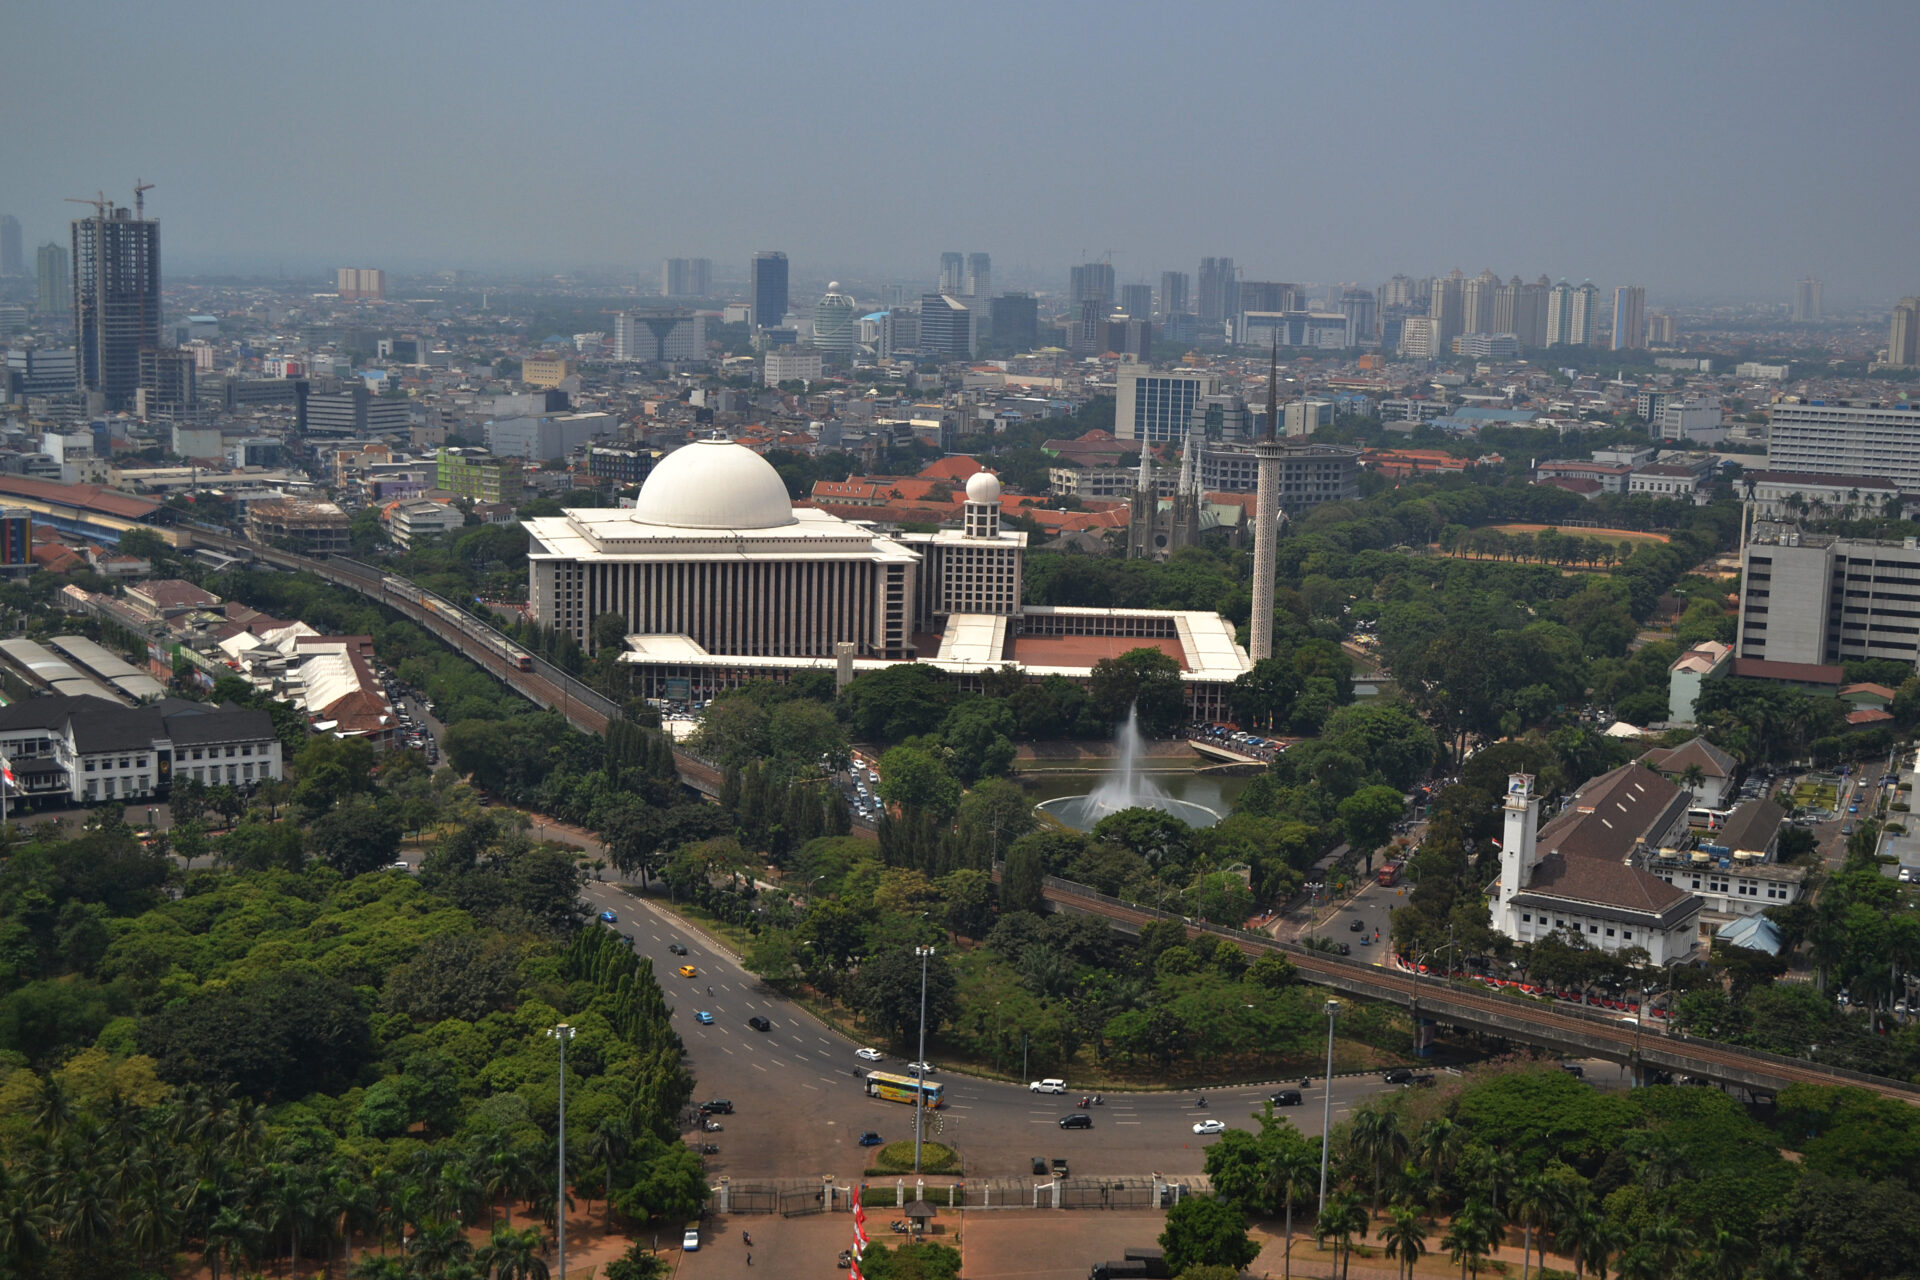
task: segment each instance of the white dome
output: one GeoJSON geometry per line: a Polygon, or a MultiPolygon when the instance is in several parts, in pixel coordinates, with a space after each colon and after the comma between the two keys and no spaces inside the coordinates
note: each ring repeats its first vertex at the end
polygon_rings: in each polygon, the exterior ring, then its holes
{"type": "Polygon", "coordinates": [[[643,485],[632,518],[641,524],[694,529],[770,529],[796,523],[787,489],[773,466],[757,454],[731,441],[706,438],[671,452],[656,465],[643,485]]]}
{"type": "Polygon", "coordinates": [[[1001,484],[993,473],[984,470],[976,473],[968,479],[966,486],[966,495],[969,502],[977,504],[997,503],[1001,500],[1002,490],[1001,484]]]}

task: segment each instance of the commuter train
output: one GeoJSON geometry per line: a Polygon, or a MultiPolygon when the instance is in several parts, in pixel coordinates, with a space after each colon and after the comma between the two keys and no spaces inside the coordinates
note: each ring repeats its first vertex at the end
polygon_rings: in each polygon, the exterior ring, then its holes
{"type": "Polygon", "coordinates": [[[533,658],[529,653],[493,627],[443,598],[421,589],[410,581],[390,575],[382,579],[383,593],[404,600],[437,615],[462,631],[475,641],[503,657],[517,670],[533,671],[533,658]]]}

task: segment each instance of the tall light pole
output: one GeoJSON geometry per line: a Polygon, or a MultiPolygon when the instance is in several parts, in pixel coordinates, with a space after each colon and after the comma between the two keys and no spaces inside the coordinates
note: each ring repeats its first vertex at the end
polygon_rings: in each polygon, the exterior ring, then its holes
{"type": "Polygon", "coordinates": [[[556,1218],[557,1228],[558,1280],[565,1280],[566,1268],[566,1255],[565,1216],[566,1212],[565,1069],[565,1057],[567,1044],[574,1035],[574,1028],[564,1022],[548,1030],[547,1035],[557,1041],[559,1046],[559,1096],[556,1218]]]}
{"type": "Polygon", "coordinates": [[[921,1172],[922,1140],[925,1103],[924,1089],[926,989],[928,960],[935,953],[932,946],[917,946],[914,954],[922,960],[922,971],[918,1062],[922,1065],[913,1071],[916,1086],[915,1143],[914,1171],[917,1175],[921,1172]]]}
{"type": "Polygon", "coordinates": [[[1330,999],[1324,1004],[1328,1020],[1327,1062],[1323,1093],[1323,1132],[1320,1168],[1319,1211],[1324,1216],[1328,1187],[1328,1158],[1330,1146],[1331,1108],[1331,1083],[1335,1021],[1340,1007],[1338,1001],[1330,999]]]}

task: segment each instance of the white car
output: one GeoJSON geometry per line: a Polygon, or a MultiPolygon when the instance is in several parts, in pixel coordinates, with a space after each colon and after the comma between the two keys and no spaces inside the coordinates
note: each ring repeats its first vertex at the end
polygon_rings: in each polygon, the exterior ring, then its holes
{"type": "Polygon", "coordinates": [[[682,1246],[684,1252],[693,1252],[700,1250],[700,1234],[698,1228],[691,1228],[684,1231],[682,1246]]]}
{"type": "Polygon", "coordinates": [[[873,1062],[878,1062],[884,1060],[884,1055],[876,1049],[869,1047],[863,1047],[856,1050],[855,1056],[860,1059],[873,1062]]]}
{"type": "Polygon", "coordinates": [[[921,1061],[907,1063],[906,1068],[909,1072],[924,1076],[935,1073],[936,1069],[933,1064],[921,1061]]]}
{"type": "Polygon", "coordinates": [[[1196,1123],[1192,1127],[1193,1133],[1197,1135],[1208,1134],[1216,1134],[1224,1132],[1227,1127],[1223,1121],[1210,1118],[1196,1123]]]}
{"type": "Polygon", "coordinates": [[[1067,1091],[1064,1080],[1057,1078],[1049,1078],[1032,1082],[1029,1086],[1030,1092],[1038,1093],[1063,1094],[1067,1091]]]}

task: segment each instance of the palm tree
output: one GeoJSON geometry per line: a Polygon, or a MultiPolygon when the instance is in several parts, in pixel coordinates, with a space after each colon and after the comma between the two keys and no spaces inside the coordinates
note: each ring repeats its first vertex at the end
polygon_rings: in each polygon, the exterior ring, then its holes
{"type": "Polygon", "coordinates": [[[1807,1280],[1807,1271],[1793,1248],[1783,1245],[1762,1256],[1755,1265],[1754,1273],[1758,1280],[1807,1280]]]}
{"type": "Polygon", "coordinates": [[[404,1263],[399,1259],[382,1255],[366,1254],[355,1262],[349,1272],[351,1280],[405,1280],[406,1272],[404,1263]]]}
{"type": "Polygon", "coordinates": [[[1748,1273],[1748,1263],[1753,1260],[1756,1250],[1753,1240],[1746,1235],[1719,1227],[1705,1244],[1703,1252],[1695,1258],[1692,1273],[1700,1280],[1742,1280],[1748,1273]]]}
{"type": "Polygon", "coordinates": [[[1401,1127],[1398,1113],[1389,1108],[1362,1110],[1354,1122],[1351,1141],[1355,1153],[1372,1165],[1373,1211],[1376,1215],[1380,1209],[1380,1193],[1386,1165],[1404,1159],[1411,1149],[1409,1137],[1401,1127]]]}
{"type": "Polygon", "coordinates": [[[1697,794],[1700,787],[1704,784],[1706,776],[1702,767],[1698,762],[1689,764],[1682,772],[1680,779],[1683,786],[1697,794]]]}
{"type": "Polygon", "coordinates": [[[302,1237],[315,1220],[316,1181],[305,1167],[288,1163],[275,1163],[266,1169],[266,1206],[275,1231],[285,1233],[289,1247],[289,1276],[297,1280],[300,1259],[299,1246],[302,1237]]]}
{"type": "Polygon", "coordinates": [[[30,1264],[46,1251],[53,1230],[53,1221],[47,1205],[37,1193],[11,1174],[4,1165],[0,1165],[0,1266],[15,1274],[27,1273],[30,1264]]]}
{"type": "Polygon", "coordinates": [[[440,1276],[449,1272],[451,1266],[472,1257],[474,1252],[461,1226],[436,1217],[420,1224],[409,1245],[413,1271],[422,1276],[440,1276]]]}
{"type": "Polygon", "coordinates": [[[1477,1276],[1479,1262],[1491,1247],[1485,1224],[1491,1212],[1482,1201],[1470,1200],[1464,1204],[1454,1216],[1441,1240],[1441,1247],[1448,1250],[1450,1259],[1460,1264],[1462,1280],[1466,1278],[1470,1264],[1477,1276]]]}
{"type": "Polygon", "coordinates": [[[1296,1199],[1313,1193],[1317,1183],[1317,1162],[1310,1149],[1296,1142],[1282,1144],[1267,1167],[1265,1183],[1270,1202],[1277,1198],[1285,1203],[1285,1250],[1283,1254],[1283,1280],[1290,1280],[1291,1243],[1293,1232],[1293,1213],[1296,1199]]]}
{"type": "Polygon", "coordinates": [[[1578,1276],[1591,1269],[1596,1277],[1604,1280],[1614,1244],[1614,1232],[1603,1213],[1597,1208],[1591,1194],[1583,1190],[1571,1202],[1556,1231],[1561,1248],[1574,1259],[1578,1276]]]}
{"type": "Polygon", "coordinates": [[[1694,1243],[1694,1235],[1673,1217],[1664,1216],[1654,1221],[1642,1234],[1639,1246],[1650,1250],[1663,1275],[1672,1274],[1694,1243]]]}
{"type": "Polygon", "coordinates": [[[1326,1207],[1317,1220],[1315,1229],[1316,1237],[1322,1240],[1333,1239],[1335,1243],[1335,1257],[1344,1278],[1350,1259],[1353,1239],[1356,1235],[1363,1240],[1366,1236],[1369,1222],[1369,1216],[1362,1199],[1356,1192],[1343,1192],[1329,1197],[1326,1207]]]}
{"type": "Polygon", "coordinates": [[[489,1244],[479,1251],[475,1258],[483,1273],[497,1280],[548,1280],[549,1269],[541,1255],[540,1233],[535,1227],[517,1231],[503,1226],[496,1229],[489,1244]]]}
{"type": "Polygon", "coordinates": [[[1415,1264],[1426,1251],[1427,1230],[1421,1225],[1417,1212],[1406,1208],[1395,1208],[1389,1211],[1389,1220],[1379,1231],[1386,1255],[1396,1259],[1408,1280],[1412,1280],[1412,1272],[1415,1264]]]}
{"type": "Polygon", "coordinates": [[[1423,1168],[1438,1182],[1443,1182],[1457,1165],[1464,1140],[1464,1134],[1457,1123],[1445,1117],[1439,1117],[1427,1122],[1420,1130],[1416,1140],[1416,1158],[1423,1168]]]}
{"type": "Polygon", "coordinates": [[[1634,1245],[1621,1254],[1616,1263],[1616,1280],[1667,1280],[1672,1273],[1661,1264],[1657,1255],[1651,1247],[1643,1243],[1634,1245]]]}
{"type": "Polygon", "coordinates": [[[228,1206],[222,1208],[213,1218],[205,1230],[203,1238],[203,1259],[209,1266],[212,1280],[220,1280],[223,1265],[246,1262],[253,1258],[263,1234],[259,1224],[244,1216],[238,1208],[228,1206]]]}
{"type": "Polygon", "coordinates": [[[613,1189],[614,1166],[625,1157],[629,1144],[629,1131],[617,1118],[611,1116],[602,1120],[586,1140],[585,1149],[581,1154],[586,1165],[599,1168],[603,1172],[602,1191],[605,1204],[606,1232],[611,1235],[611,1197],[613,1189]]]}
{"type": "MultiPolygon", "coordinates": [[[[1511,1218],[1523,1226],[1523,1280],[1530,1276],[1531,1254],[1534,1231],[1537,1225],[1544,1230],[1555,1206],[1555,1189],[1544,1179],[1536,1175],[1527,1175],[1513,1184],[1508,1205],[1511,1218]]],[[[1544,1270],[1544,1246],[1542,1264],[1544,1270]]]]}

